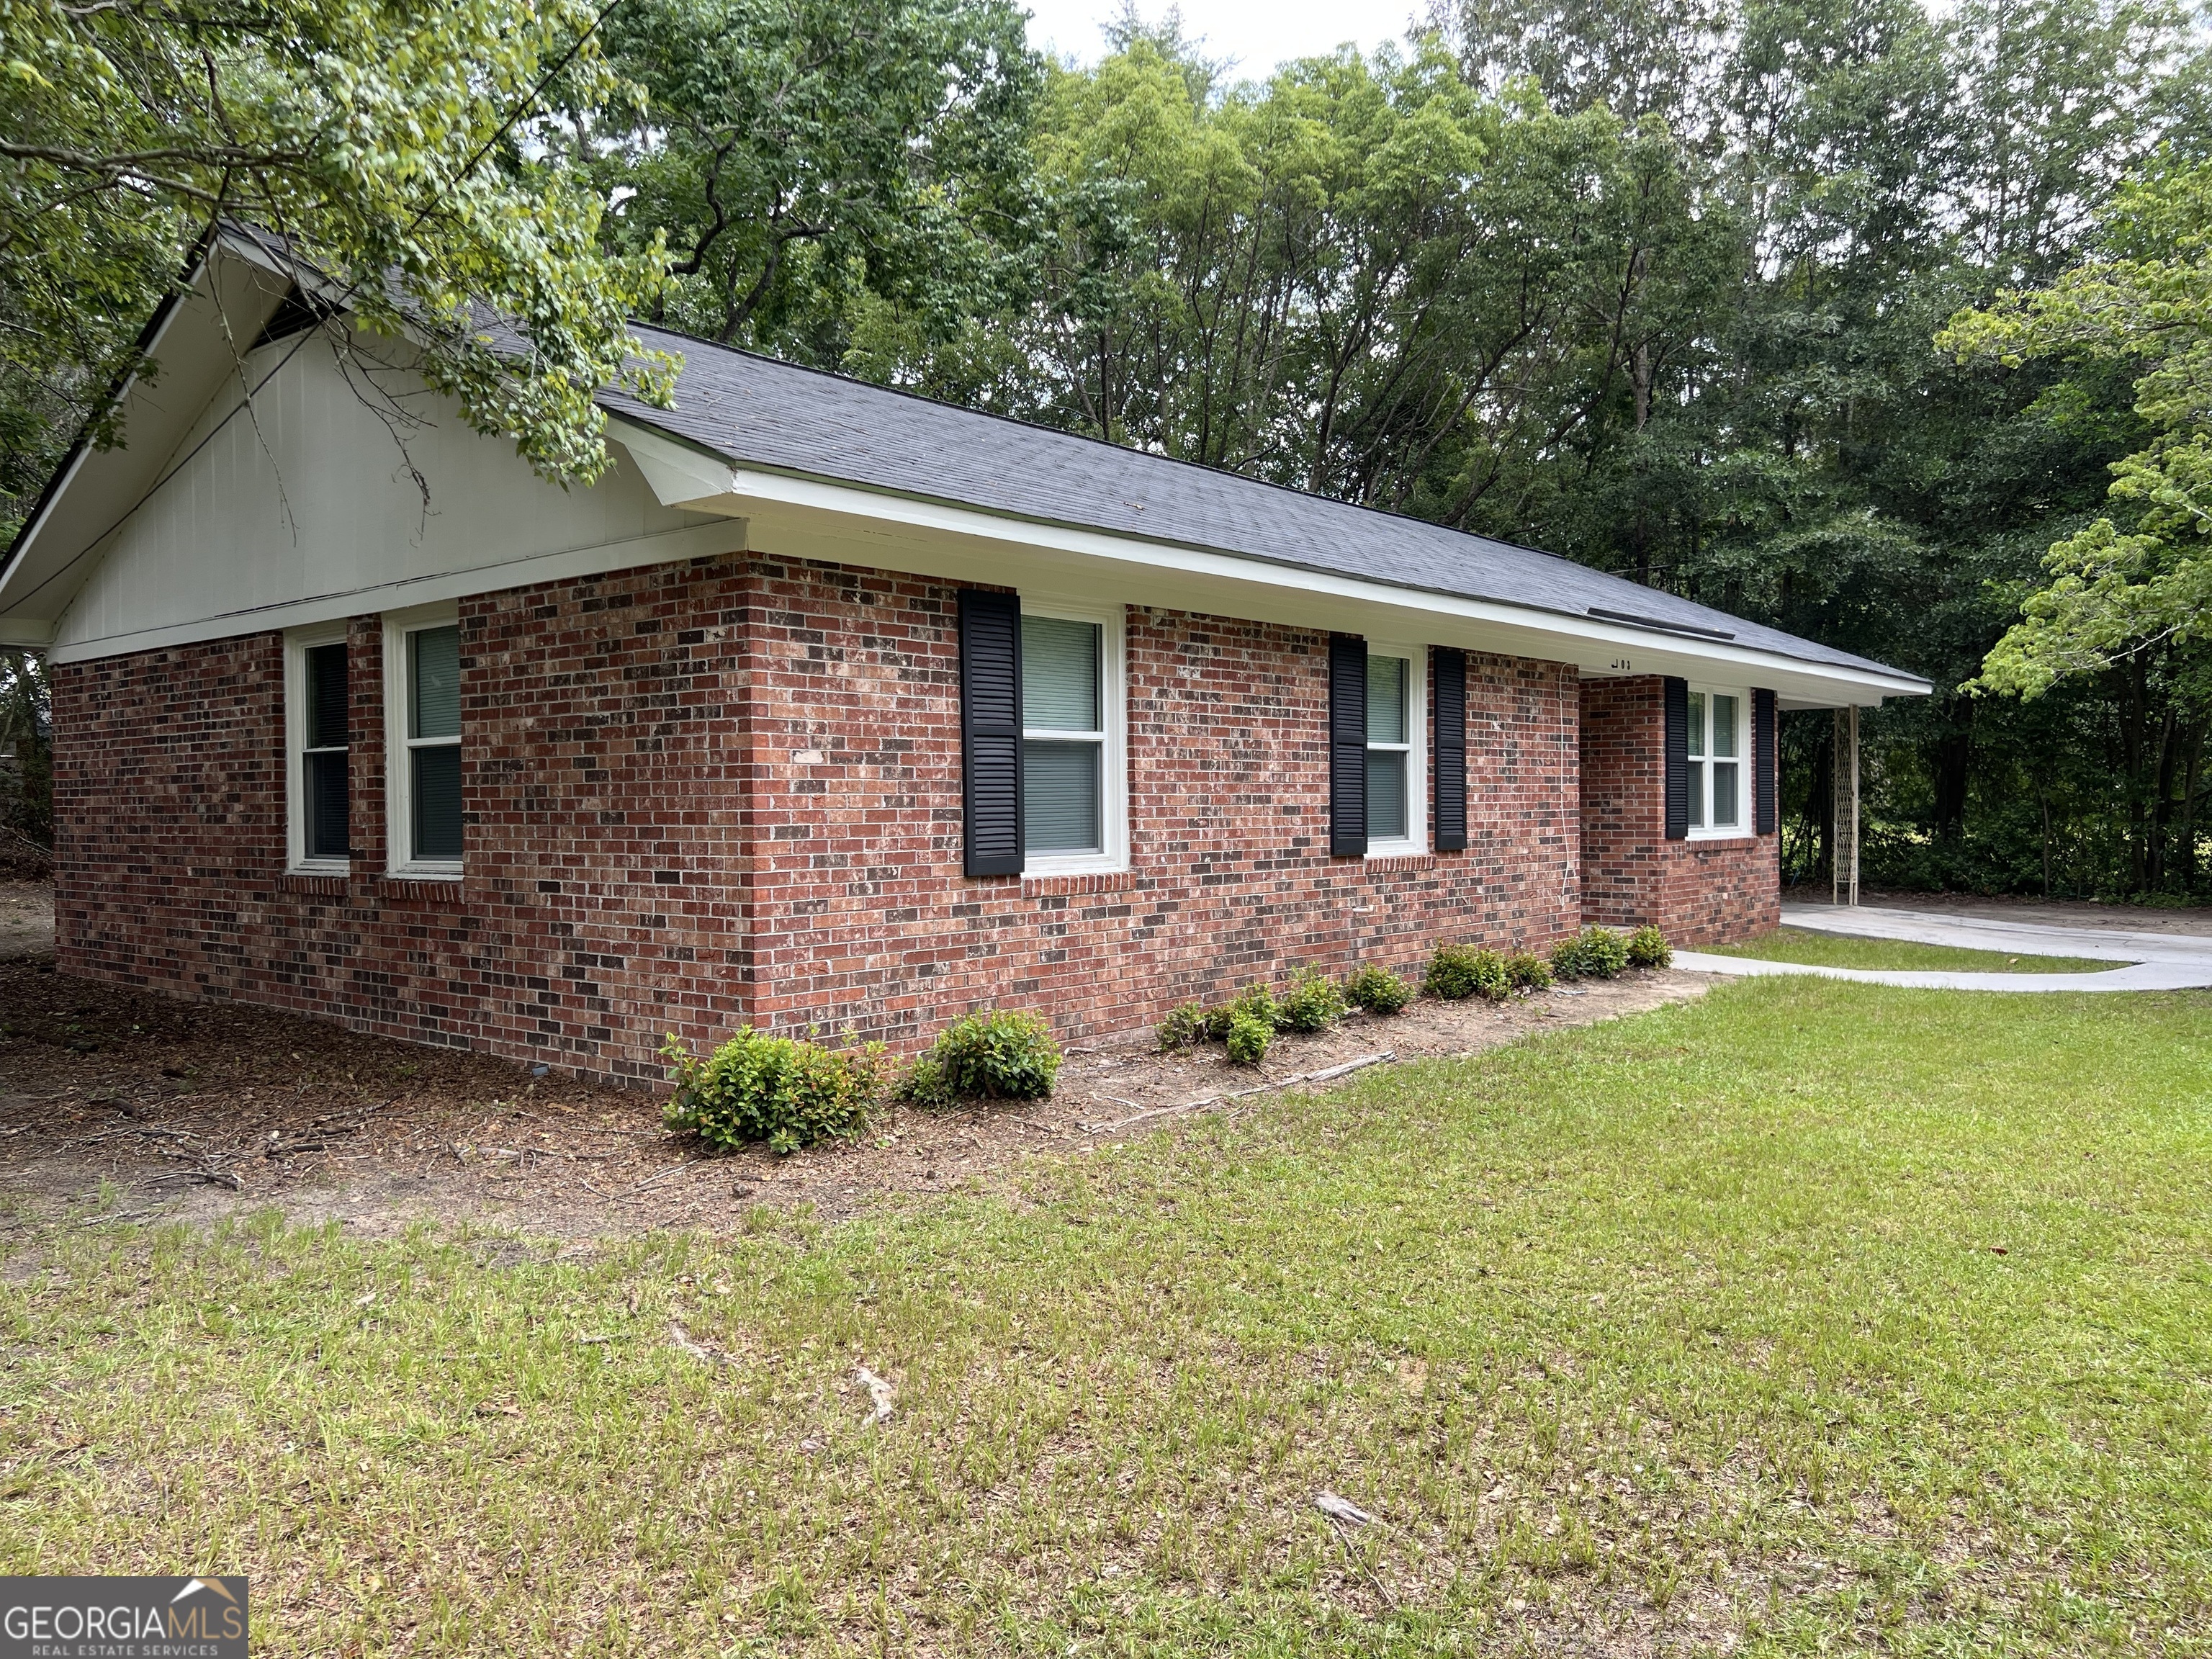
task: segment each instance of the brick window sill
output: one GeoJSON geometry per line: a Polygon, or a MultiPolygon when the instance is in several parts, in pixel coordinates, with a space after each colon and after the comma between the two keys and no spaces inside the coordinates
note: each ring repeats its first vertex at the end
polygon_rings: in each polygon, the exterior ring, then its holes
{"type": "Polygon", "coordinates": [[[384,877],[376,878],[374,889],[379,898],[458,906],[463,902],[464,882],[459,878],[384,877]]]}
{"type": "Polygon", "coordinates": [[[1438,855],[1433,853],[1370,857],[1364,860],[1364,869],[1370,875],[1391,875],[1431,870],[1438,866],[1438,855]]]}
{"type": "Polygon", "coordinates": [[[279,892],[295,895],[343,899],[348,893],[349,878],[346,874],[287,872],[279,877],[277,886],[279,892]]]}
{"type": "Polygon", "coordinates": [[[1110,893],[1132,890],[1138,881],[1134,871],[1060,875],[1023,876],[1022,892],[1024,898],[1110,893]]]}

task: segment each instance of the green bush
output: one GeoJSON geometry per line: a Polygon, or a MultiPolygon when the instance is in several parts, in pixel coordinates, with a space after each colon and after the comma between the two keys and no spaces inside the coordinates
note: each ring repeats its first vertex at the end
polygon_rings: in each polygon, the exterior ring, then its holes
{"type": "Polygon", "coordinates": [[[1194,1045],[1205,1040],[1207,1034],[1207,1016],[1197,1002],[1187,1002],[1176,1007],[1156,1028],[1158,1048],[1162,1052],[1169,1052],[1194,1045]]]}
{"type": "Polygon", "coordinates": [[[1398,1013],[1410,1003],[1414,994],[1412,987],[1403,979],[1376,963],[1363,963],[1344,980],[1342,992],[1347,1002],[1372,1014],[1387,1016],[1398,1013]]]}
{"type": "Polygon", "coordinates": [[[1655,925],[1644,924],[1629,936],[1626,947],[1627,962],[1632,965],[1641,968],[1666,968],[1671,964],[1673,951],[1661,930],[1655,925]]]}
{"type": "Polygon", "coordinates": [[[707,1145],[722,1151],[763,1140],[777,1153],[788,1153],[819,1141],[848,1137],[863,1131],[883,1085],[886,1066],[881,1044],[833,1050],[810,1041],[779,1037],[744,1027],[706,1059],[698,1059],[672,1033],[666,1036],[661,1050],[676,1091],[665,1109],[665,1121],[671,1129],[696,1133],[707,1145]]]}
{"type": "Polygon", "coordinates": [[[1528,951],[1519,951],[1507,957],[1504,965],[1509,985],[1516,991],[1531,993],[1548,989],[1553,983],[1553,972],[1542,957],[1528,951]]]}
{"type": "Polygon", "coordinates": [[[1279,1023],[1283,1029],[1306,1033],[1323,1031],[1344,1016],[1347,1006],[1343,994],[1333,981],[1310,965],[1300,968],[1279,1005],[1279,1023]]]}
{"type": "Polygon", "coordinates": [[[1618,975],[1626,967],[1629,958],[1629,942],[1618,932],[1594,925],[1555,946],[1550,958],[1553,972],[1560,978],[1590,977],[1608,979],[1618,975]]]}
{"type": "Polygon", "coordinates": [[[1247,1012],[1238,1012],[1231,1020],[1224,1036],[1228,1057],[1235,1064],[1257,1066],[1264,1059],[1273,1041],[1273,1029],[1271,1024],[1247,1012]]]}
{"type": "Polygon", "coordinates": [[[915,1058],[897,1081],[894,1091],[901,1100],[920,1108],[939,1108],[956,1104],[957,1097],[946,1079],[944,1068],[933,1049],[915,1058]]]}
{"type": "Polygon", "coordinates": [[[1208,1015],[1208,1035],[1217,1040],[1226,1040],[1234,1024],[1240,1018],[1250,1018],[1265,1025],[1271,1032],[1283,1028],[1284,1019],[1282,1010],[1269,985],[1257,981],[1243,988],[1236,997],[1208,1015]]]}
{"type": "Polygon", "coordinates": [[[1462,1000],[1478,996],[1492,1000],[1502,1000],[1511,990],[1503,960],[1496,952],[1464,945],[1446,942],[1438,944],[1425,973],[1423,989],[1427,994],[1444,1000],[1462,1000]]]}
{"type": "Polygon", "coordinates": [[[1063,1056],[1047,1022],[1038,1013],[1024,1011],[993,1010],[967,1014],[940,1032],[929,1051],[915,1061],[902,1086],[902,1096],[916,1104],[945,1104],[959,1098],[1029,1099],[1050,1096],[1063,1056]]]}

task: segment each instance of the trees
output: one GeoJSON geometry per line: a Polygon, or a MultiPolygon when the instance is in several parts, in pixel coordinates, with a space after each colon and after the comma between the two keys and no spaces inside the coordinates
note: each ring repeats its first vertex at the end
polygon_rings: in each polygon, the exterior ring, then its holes
{"type": "Polygon", "coordinates": [[[2054,359],[2137,368],[2134,405],[2150,441],[2112,465],[2112,510],[2051,547],[2043,566],[2047,580],[2025,599],[2022,617],[1989,654],[1978,684],[1984,689],[2034,697],[2069,676],[2100,672],[2149,645],[2191,645],[2212,635],[2212,166],[2177,168],[2120,192],[2100,256],[2069,270],[2048,289],[2003,293],[1990,307],[1960,313],[1937,341],[1965,362],[2021,363],[2054,359]]]}
{"type": "Polygon", "coordinates": [[[665,241],[671,279],[651,296],[651,316],[718,342],[766,349],[824,367],[837,367],[871,301],[894,311],[916,345],[955,337],[969,319],[1001,312],[1022,292],[1021,256],[1031,234],[1026,139],[1042,66],[1024,41],[1022,15],[1006,0],[631,0],[609,15],[604,30],[611,61],[646,94],[620,131],[580,123],[574,152],[617,205],[609,221],[610,245],[646,258],[665,241]]]}
{"type": "Polygon", "coordinates": [[[583,0],[257,0],[213,9],[179,0],[4,0],[0,12],[0,487],[20,503],[76,428],[105,417],[108,386],[137,364],[138,330],[210,225],[233,218],[286,238],[370,328],[417,342],[424,376],[456,398],[472,427],[507,434],[541,471],[589,480],[606,464],[595,391],[616,381],[661,397],[671,365],[635,353],[626,318],[658,281],[659,251],[651,245],[611,255],[599,246],[600,201],[570,168],[529,159],[522,141],[556,81],[571,105],[619,98],[593,40],[599,14],[583,0]],[[483,325],[486,310],[519,331],[522,348],[494,341],[483,325]]]}

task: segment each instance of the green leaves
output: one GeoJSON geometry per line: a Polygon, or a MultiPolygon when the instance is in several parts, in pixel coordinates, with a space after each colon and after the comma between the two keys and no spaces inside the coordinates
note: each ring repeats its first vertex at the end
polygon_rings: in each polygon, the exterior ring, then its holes
{"type": "Polygon", "coordinates": [[[1964,360],[2015,366],[2036,359],[2120,362],[2137,370],[2136,410],[2154,434],[2148,445],[2115,464],[2109,498],[2118,511],[2052,545],[2044,564],[2045,581],[2024,600],[2021,618],[1989,654],[1972,689],[2035,697],[2063,679],[2106,669],[2124,655],[2166,641],[2181,645],[2203,637],[2212,614],[2212,167],[2182,169],[2129,187],[2114,209],[2106,256],[2069,270],[2048,289],[2003,295],[1990,308],[1960,314],[1938,337],[1938,347],[1964,360]]]}
{"type": "Polygon", "coordinates": [[[0,49],[13,88],[0,106],[0,307],[11,325],[0,345],[0,417],[9,447],[4,487],[20,496],[81,420],[100,414],[111,379],[134,363],[133,337],[202,234],[218,220],[249,225],[283,239],[367,329],[413,343],[423,377],[457,398],[471,428],[508,435],[541,473],[588,483],[607,465],[595,392],[617,383],[653,402],[666,400],[673,362],[639,352],[626,319],[658,285],[663,254],[653,241],[611,257],[599,247],[600,199],[574,168],[531,157],[555,87],[568,109],[596,108],[628,96],[598,55],[596,8],[580,0],[261,0],[211,15],[154,0],[76,9],[46,0],[0,0],[0,49]]]}
{"type": "Polygon", "coordinates": [[[1024,44],[1022,15],[1004,0],[629,0],[605,25],[611,60],[649,99],[626,124],[562,141],[619,204],[610,228],[611,245],[642,255],[667,245],[672,279],[653,299],[655,317],[705,337],[835,368],[870,301],[896,308],[926,345],[956,337],[968,320],[998,311],[1018,296],[1029,212],[1025,134],[1042,66],[1024,44]]]}

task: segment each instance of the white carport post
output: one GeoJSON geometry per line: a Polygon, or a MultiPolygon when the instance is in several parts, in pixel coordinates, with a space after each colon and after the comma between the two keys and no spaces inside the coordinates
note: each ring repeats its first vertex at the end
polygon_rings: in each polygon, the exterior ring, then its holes
{"type": "Polygon", "coordinates": [[[1832,901],[1835,905],[1856,907],[1859,904],[1860,846],[1859,785],[1859,709],[1855,704],[1833,710],[1832,774],[1833,829],[1832,866],[1832,901]]]}

